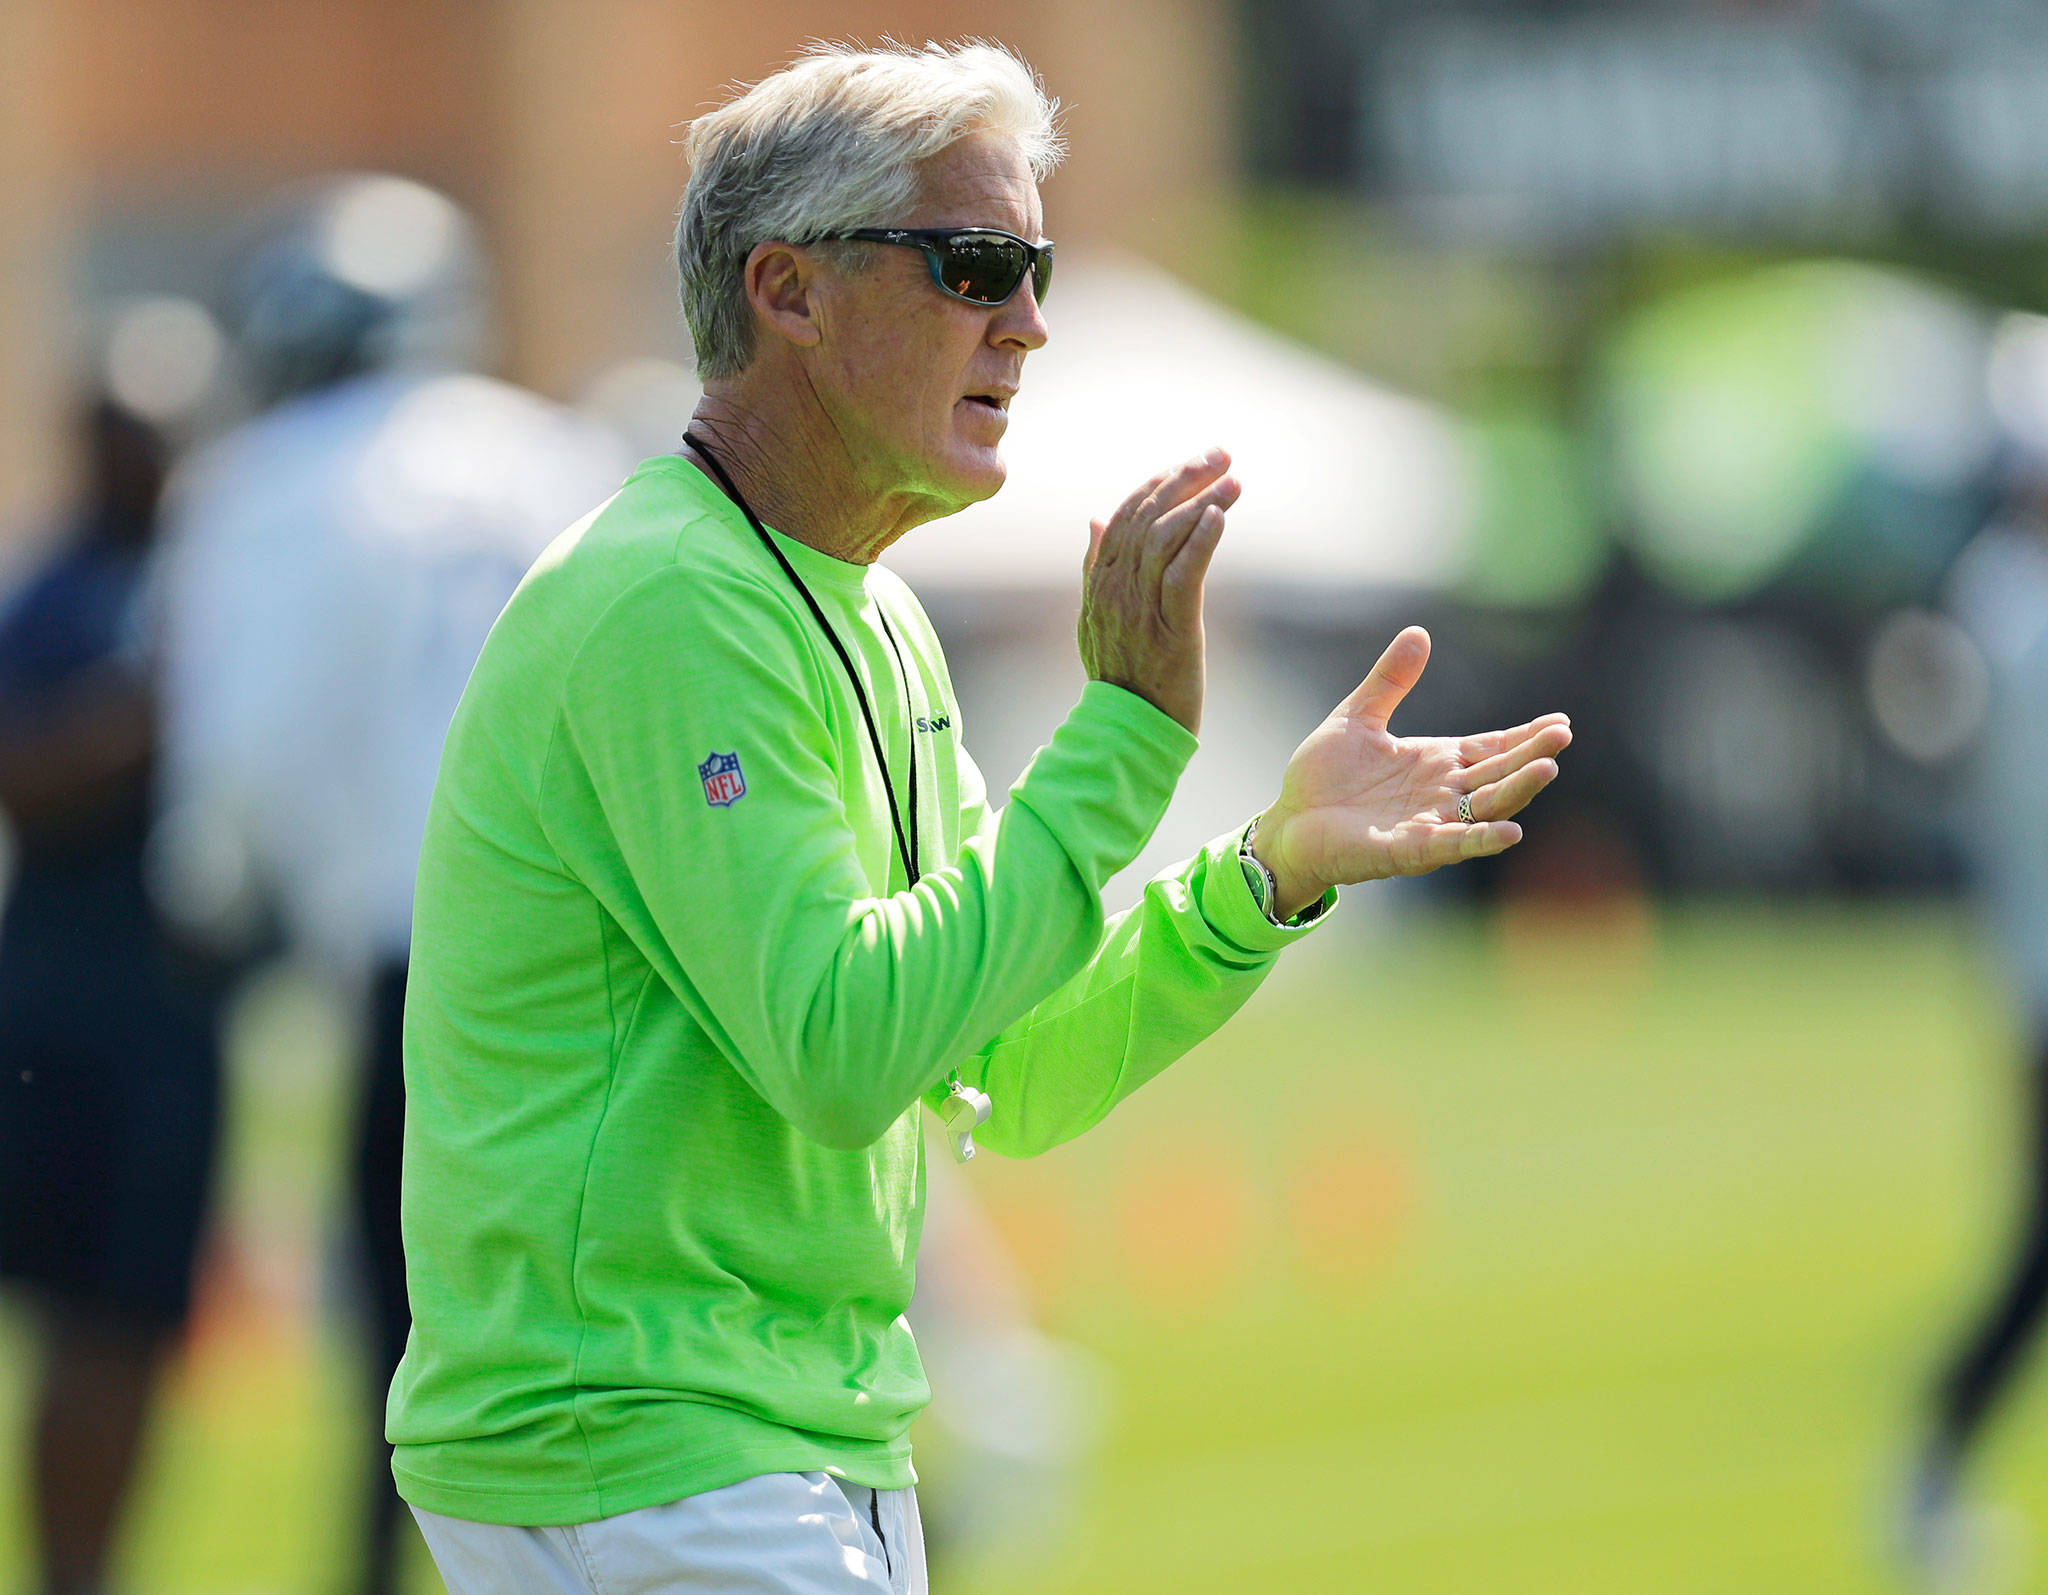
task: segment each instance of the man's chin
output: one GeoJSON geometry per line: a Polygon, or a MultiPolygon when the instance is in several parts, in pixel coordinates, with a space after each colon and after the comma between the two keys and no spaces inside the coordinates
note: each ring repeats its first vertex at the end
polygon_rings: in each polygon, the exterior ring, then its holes
{"type": "Polygon", "coordinates": [[[1007,467],[997,449],[990,447],[959,453],[946,462],[946,468],[932,473],[950,507],[946,513],[953,513],[970,505],[993,497],[1003,486],[1007,477],[1007,467]]]}
{"type": "Polygon", "coordinates": [[[972,494],[965,502],[981,502],[993,497],[1004,486],[1007,479],[1007,466],[999,454],[991,450],[987,461],[977,474],[972,494]]]}

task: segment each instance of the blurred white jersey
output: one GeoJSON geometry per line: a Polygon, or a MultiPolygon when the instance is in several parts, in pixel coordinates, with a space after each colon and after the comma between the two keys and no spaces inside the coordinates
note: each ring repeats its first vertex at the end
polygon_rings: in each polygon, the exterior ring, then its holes
{"type": "Polygon", "coordinates": [[[363,377],[288,403],[220,440],[182,471],[173,493],[158,599],[164,650],[163,792],[169,830],[232,851],[301,947],[347,971],[406,954],[417,857],[444,737],[485,635],[526,570],[550,541],[618,488],[630,464],[615,438],[594,423],[507,384],[471,375],[363,377]]]}
{"type": "Polygon", "coordinates": [[[1990,679],[1990,695],[1983,736],[1972,760],[1966,834],[1971,860],[1998,954],[2037,1019],[2048,1020],[2048,822],[2040,797],[2048,778],[2048,526],[2018,525],[1992,528],[1979,536],[1960,558],[1950,584],[1952,609],[1983,652],[1990,679]]]}

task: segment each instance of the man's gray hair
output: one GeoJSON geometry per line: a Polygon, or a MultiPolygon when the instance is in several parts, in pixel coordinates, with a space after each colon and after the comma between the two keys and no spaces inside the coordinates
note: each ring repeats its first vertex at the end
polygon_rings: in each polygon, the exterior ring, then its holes
{"type": "Polygon", "coordinates": [[[1013,138],[1038,182],[1048,177],[1066,151],[1057,123],[1059,107],[1021,58],[993,43],[973,40],[917,47],[889,44],[875,50],[819,42],[795,61],[690,124],[685,145],[690,168],[675,235],[682,301],[704,381],[733,377],[752,357],[755,328],[743,277],[745,260],[762,241],[807,243],[855,229],[898,223],[916,199],[918,166],[969,134],[988,130],[1013,138]]]}

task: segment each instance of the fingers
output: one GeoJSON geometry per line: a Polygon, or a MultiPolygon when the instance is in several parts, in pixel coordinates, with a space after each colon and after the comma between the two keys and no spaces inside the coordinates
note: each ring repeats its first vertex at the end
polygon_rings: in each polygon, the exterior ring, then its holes
{"type": "Polygon", "coordinates": [[[1536,758],[1501,780],[1470,793],[1470,807],[1475,818],[1482,821],[1505,820],[1518,813],[1546,786],[1557,776],[1559,767],[1553,759],[1536,758]]]}
{"type": "Polygon", "coordinates": [[[1570,726],[1569,715],[1553,711],[1519,727],[1469,736],[1460,741],[1460,753],[1466,760],[1475,762],[1489,758],[1525,741],[1539,731],[1554,725],[1570,726]]]}
{"type": "Polygon", "coordinates": [[[1465,771],[1459,783],[1466,792],[1474,792],[1504,778],[1539,757],[1555,757],[1571,744],[1572,736],[1569,725],[1553,723],[1545,726],[1506,751],[1472,765],[1465,771]]]}
{"type": "Polygon", "coordinates": [[[1129,495],[1110,516],[1106,524],[1129,520],[1138,514],[1142,506],[1166,481],[1172,472],[1166,471],[1154,474],[1129,495]]]}
{"type": "Polygon", "coordinates": [[[1448,865],[1500,853],[1519,842],[1523,833],[1518,823],[1502,821],[1439,825],[1430,828],[1413,849],[1398,856],[1397,873],[1405,875],[1423,874],[1448,865]]]}
{"type": "Polygon", "coordinates": [[[1221,505],[1212,504],[1203,509],[1164,572],[1161,583],[1161,607],[1165,620],[1175,631],[1191,632],[1200,621],[1205,577],[1224,528],[1225,516],[1221,505]]]}
{"type": "Polygon", "coordinates": [[[1229,469],[1230,457],[1221,447],[1212,447],[1165,475],[1140,502],[1139,516],[1154,519],[1184,502],[1192,495],[1219,478],[1229,469]]]}
{"type": "Polygon", "coordinates": [[[1512,821],[1503,820],[1456,827],[1461,834],[1454,838],[1458,860],[1489,856],[1502,852],[1521,841],[1523,833],[1521,827],[1512,821]]]}
{"type": "Polygon", "coordinates": [[[1417,625],[1404,629],[1388,646],[1363,682],[1344,703],[1343,709],[1383,730],[1394,711],[1419,679],[1429,658],[1430,640],[1427,632],[1417,625]]]}
{"type": "Polygon", "coordinates": [[[1146,538],[1139,568],[1148,585],[1160,582],[1194,530],[1212,507],[1221,516],[1235,504],[1241,495],[1241,486],[1234,477],[1225,476],[1208,485],[1187,500],[1159,518],[1146,538]]]}
{"type": "Polygon", "coordinates": [[[1099,560],[1111,565],[1142,551],[1142,540],[1159,518],[1223,476],[1230,463],[1227,452],[1214,447],[1169,471],[1154,475],[1133,492],[1108,519],[1099,560]]]}

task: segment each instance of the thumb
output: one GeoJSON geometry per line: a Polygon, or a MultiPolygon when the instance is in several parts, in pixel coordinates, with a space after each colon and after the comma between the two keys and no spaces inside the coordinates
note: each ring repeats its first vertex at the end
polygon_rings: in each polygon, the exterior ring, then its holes
{"type": "Polygon", "coordinates": [[[1098,518],[1090,521],[1090,540],[1084,559],[1083,571],[1084,577],[1091,572],[1098,558],[1103,539],[1106,533],[1106,523],[1098,518]]]}
{"type": "Polygon", "coordinates": [[[1363,682],[1345,701],[1343,709],[1383,730],[1395,710],[1420,678],[1428,660],[1431,646],[1428,632],[1417,625],[1404,629],[1388,646],[1363,682]]]}

